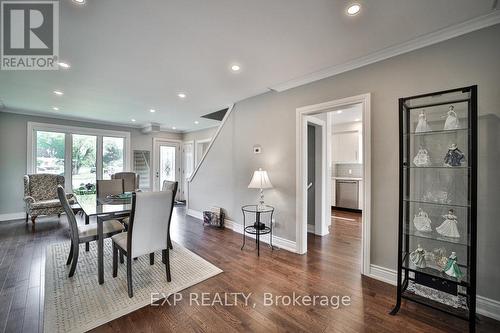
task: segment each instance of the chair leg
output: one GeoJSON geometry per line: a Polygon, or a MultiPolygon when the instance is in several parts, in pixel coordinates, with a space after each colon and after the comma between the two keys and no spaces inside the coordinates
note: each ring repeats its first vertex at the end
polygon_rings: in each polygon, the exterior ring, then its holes
{"type": "Polygon", "coordinates": [[[113,248],[113,255],[112,264],[113,270],[112,275],[114,279],[117,275],[118,265],[118,249],[115,243],[113,242],[112,246],[113,248]]]}
{"type": "Polygon", "coordinates": [[[73,244],[73,257],[71,267],[69,274],[69,277],[71,277],[74,275],[78,261],[79,251],[79,244],[73,244]]]}
{"type": "Polygon", "coordinates": [[[123,264],[124,262],[124,255],[122,250],[120,248],[119,250],[120,264],[123,264]]]}
{"type": "Polygon", "coordinates": [[[25,222],[28,223],[29,215],[27,212],[26,215],[25,222]]]}
{"type": "Polygon", "coordinates": [[[70,250],[69,255],[67,260],[66,265],[69,265],[71,263],[73,256],[73,241],[71,241],[70,250]]]}
{"type": "Polygon", "coordinates": [[[165,259],[166,272],[167,282],[171,282],[170,261],[169,263],[169,250],[167,246],[167,249],[162,250],[162,254],[165,259]]]}
{"type": "Polygon", "coordinates": [[[37,215],[32,215],[31,218],[32,223],[35,224],[35,222],[37,215]]]}
{"type": "Polygon", "coordinates": [[[150,258],[150,265],[154,265],[154,253],[151,253],[149,254],[150,258]]]}
{"type": "Polygon", "coordinates": [[[128,254],[127,257],[127,276],[128,292],[129,298],[132,298],[133,296],[132,277],[132,259],[130,254],[128,254]]]}

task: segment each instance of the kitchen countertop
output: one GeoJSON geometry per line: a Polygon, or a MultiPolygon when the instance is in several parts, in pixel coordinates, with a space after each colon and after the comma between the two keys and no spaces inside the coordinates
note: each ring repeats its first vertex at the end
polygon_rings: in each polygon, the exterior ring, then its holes
{"type": "Polygon", "coordinates": [[[334,176],[331,178],[339,180],[347,180],[358,181],[362,181],[363,179],[364,178],[352,177],[340,177],[334,176]]]}

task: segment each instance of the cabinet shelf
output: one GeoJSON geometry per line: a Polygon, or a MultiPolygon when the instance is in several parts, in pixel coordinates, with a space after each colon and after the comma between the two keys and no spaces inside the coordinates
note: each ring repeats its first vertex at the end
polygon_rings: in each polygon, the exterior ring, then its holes
{"type": "Polygon", "coordinates": [[[434,130],[423,132],[410,132],[403,135],[406,136],[425,136],[430,135],[449,134],[458,134],[463,133],[469,135],[471,131],[467,128],[457,128],[459,129],[447,130],[434,130]]]}
{"type": "Polygon", "coordinates": [[[468,242],[466,237],[462,236],[462,234],[460,238],[454,238],[443,236],[434,231],[433,231],[429,233],[420,232],[415,230],[411,230],[407,232],[404,233],[407,235],[411,237],[413,237],[417,239],[424,239],[433,241],[437,242],[446,243],[452,244],[458,246],[462,246],[466,247],[469,246],[469,242],[468,242]]]}
{"type": "Polygon", "coordinates": [[[466,204],[465,205],[446,203],[434,202],[418,200],[408,199],[403,199],[404,202],[421,204],[438,206],[447,207],[469,208],[472,206],[468,204],[466,204]]]}

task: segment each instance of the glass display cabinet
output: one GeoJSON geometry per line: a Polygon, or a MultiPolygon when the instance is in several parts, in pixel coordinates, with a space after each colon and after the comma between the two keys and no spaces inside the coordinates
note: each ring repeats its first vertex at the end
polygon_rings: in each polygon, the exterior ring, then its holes
{"type": "Polygon", "coordinates": [[[400,188],[399,211],[397,303],[391,313],[395,316],[401,305],[401,300],[405,299],[420,303],[469,321],[469,331],[475,330],[476,297],[476,241],[477,151],[477,85],[462,88],[399,99],[400,139],[400,188]]]}

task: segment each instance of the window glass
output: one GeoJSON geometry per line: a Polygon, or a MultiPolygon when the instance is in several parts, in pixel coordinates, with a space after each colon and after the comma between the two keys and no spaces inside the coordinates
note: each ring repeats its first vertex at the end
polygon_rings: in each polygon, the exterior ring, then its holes
{"type": "Polygon", "coordinates": [[[103,137],[103,179],[111,179],[111,175],[124,170],[124,138],[108,137],[103,137]]]}
{"type": "Polygon", "coordinates": [[[96,177],[96,155],[97,137],[89,135],[82,135],[72,134],[72,188],[75,193],[84,194],[91,194],[95,193],[96,177]]]}
{"type": "Polygon", "coordinates": [[[44,173],[55,174],[64,176],[65,168],[65,133],[37,131],[36,134],[36,173],[44,173]]]}

